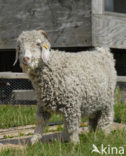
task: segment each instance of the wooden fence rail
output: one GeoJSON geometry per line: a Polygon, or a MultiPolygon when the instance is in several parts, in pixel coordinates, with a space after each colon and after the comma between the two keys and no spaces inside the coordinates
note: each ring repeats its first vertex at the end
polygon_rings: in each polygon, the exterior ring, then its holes
{"type": "Polygon", "coordinates": [[[0,72],[0,79],[29,79],[28,75],[24,73],[20,73],[6,72],[0,72]]]}
{"type": "MultiPolygon", "coordinates": [[[[20,105],[25,104],[27,105],[32,104],[36,104],[36,98],[35,93],[33,89],[20,89],[22,88],[18,89],[12,88],[10,95],[11,98],[11,102],[15,104],[22,104],[20,105]],[[29,100],[29,104],[28,102],[29,100]]],[[[29,79],[28,75],[24,73],[20,73],[6,72],[0,72],[0,79],[15,79],[16,82],[16,79],[23,79],[21,80],[25,79],[27,80],[29,79]]],[[[118,76],[117,79],[117,85],[120,89],[121,93],[121,100],[125,100],[126,98],[126,76],[118,76]]],[[[5,93],[1,90],[0,95],[0,101],[3,93],[6,97],[10,96],[7,94],[6,95],[7,91],[7,89],[5,93]]],[[[5,104],[5,101],[1,101],[0,104],[5,104]]],[[[6,99],[7,98],[3,99],[6,100],[6,99]]],[[[12,87],[14,86],[9,86],[12,87]]]]}
{"type": "MultiPolygon", "coordinates": [[[[20,73],[6,72],[0,72],[0,79],[29,79],[28,75],[24,73],[20,73]]],[[[117,82],[126,82],[126,76],[118,76],[117,78],[117,82]]]]}

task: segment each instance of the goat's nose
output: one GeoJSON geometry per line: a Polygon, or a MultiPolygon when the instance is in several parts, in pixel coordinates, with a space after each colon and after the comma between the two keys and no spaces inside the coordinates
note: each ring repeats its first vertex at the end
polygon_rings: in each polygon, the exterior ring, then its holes
{"type": "Polygon", "coordinates": [[[23,64],[28,65],[30,58],[28,57],[24,57],[23,60],[23,64]]]}

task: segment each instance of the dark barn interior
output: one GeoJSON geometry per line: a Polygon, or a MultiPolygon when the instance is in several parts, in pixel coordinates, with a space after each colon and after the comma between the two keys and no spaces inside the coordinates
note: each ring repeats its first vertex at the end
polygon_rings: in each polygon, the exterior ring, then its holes
{"type": "Polygon", "coordinates": [[[19,62],[17,62],[17,63],[14,67],[13,65],[15,58],[15,49],[10,50],[12,49],[8,50],[0,50],[0,72],[5,72],[9,71],[14,72],[21,72],[21,68],[19,66],[19,62]]]}
{"type": "MultiPolygon", "coordinates": [[[[15,62],[15,49],[11,49],[13,50],[0,50],[0,72],[9,72],[7,71],[16,72],[22,72],[22,71],[19,65],[19,60],[15,66],[13,66],[14,60],[15,62]]],[[[126,76],[126,52],[125,54],[126,50],[124,49],[111,49],[111,51],[113,54],[116,61],[116,69],[119,76],[126,76]]],[[[70,52],[85,51],[93,48],[89,47],[88,48],[82,47],[74,47],[70,48],[70,47],[68,48],[53,48],[56,49],[65,50],[66,52],[68,51],[70,52]]]]}

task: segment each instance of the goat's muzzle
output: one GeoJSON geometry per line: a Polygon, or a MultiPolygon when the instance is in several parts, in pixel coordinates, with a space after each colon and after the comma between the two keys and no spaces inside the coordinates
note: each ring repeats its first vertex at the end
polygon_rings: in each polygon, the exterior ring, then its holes
{"type": "Polygon", "coordinates": [[[30,60],[30,58],[28,57],[24,57],[23,59],[23,63],[24,65],[28,65],[30,60]]]}

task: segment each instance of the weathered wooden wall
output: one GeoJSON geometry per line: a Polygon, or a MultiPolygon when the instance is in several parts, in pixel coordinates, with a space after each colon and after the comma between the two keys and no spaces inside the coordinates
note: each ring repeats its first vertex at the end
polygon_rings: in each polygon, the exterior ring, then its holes
{"type": "MultiPolygon", "coordinates": [[[[52,47],[77,47],[100,46],[108,46],[112,48],[119,48],[126,49],[126,15],[121,15],[118,13],[110,13],[104,12],[104,0],[44,0],[20,0],[22,1],[16,0],[0,0],[0,49],[11,49],[15,48],[16,39],[21,32],[25,30],[40,29],[44,29],[48,34],[52,42],[52,47]]],[[[120,4],[120,9],[122,6],[120,4]]],[[[117,4],[117,0],[115,1],[117,4]]]]}
{"type": "Polygon", "coordinates": [[[0,0],[0,49],[6,49],[15,48],[15,44],[17,36],[23,31],[25,30],[40,29],[44,29],[48,34],[52,41],[52,46],[57,47],[73,47],[90,46],[91,44],[91,1],[87,0],[32,0],[0,0]]]}
{"type": "Polygon", "coordinates": [[[126,15],[121,15],[114,13],[104,13],[106,14],[93,15],[92,20],[93,18],[92,40],[94,46],[105,46],[109,47],[114,48],[126,49],[126,15]]]}
{"type": "MultiPolygon", "coordinates": [[[[92,45],[95,46],[106,46],[111,48],[115,48],[126,49],[126,14],[122,14],[114,12],[107,12],[105,9],[105,5],[104,0],[92,0],[92,45]],[[94,4],[98,3],[97,4],[97,5],[94,4]]],[[[109,2],[108,0],[105,2],[109,2]]]]}

